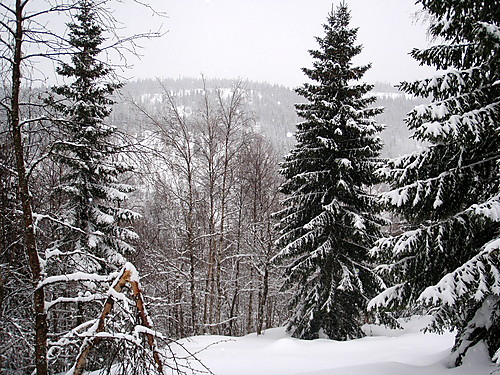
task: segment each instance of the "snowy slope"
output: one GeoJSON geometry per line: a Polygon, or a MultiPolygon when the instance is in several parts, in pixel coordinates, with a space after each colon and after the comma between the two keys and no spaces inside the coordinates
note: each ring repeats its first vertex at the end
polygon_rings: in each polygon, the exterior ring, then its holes
{"type": "MultiPolygon", "coordinates": [[[[346,342],[340,342],[322,339],[307,341],[292,338],[281,328],[267,330],[264,335],[258,336],[254,334],[239,338],[234,338],[219,336],[198,336],[180,341],[187,350],[193,353],[216,375],[485,375],[500,371],[489,360],[484,348],[480,347],[468,354],[463,366],[451,369],[446,367],[448,354],[453,343],[453,334],[447,333],[442,335],[421,333],[419,329],[425,325],[425,319],[420,318],[407,323],[404,331],[389,330],[379,326],[365,326],[367,337],[346,342]]],[[[179,347],[173,348],[181,356],[187,354],[179,347]]],[[[192,362],[193,368],[203,370],[200,365],[192,362]]],[[[200,372],[189,370],[188,374],[196,374],[200,372]]]]}

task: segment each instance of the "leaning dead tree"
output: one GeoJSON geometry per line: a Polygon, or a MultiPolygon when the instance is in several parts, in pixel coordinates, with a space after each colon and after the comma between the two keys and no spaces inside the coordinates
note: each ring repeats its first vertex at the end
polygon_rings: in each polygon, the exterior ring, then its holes
{"type": "Polygon", "coordinates": [[[139,282],[139,276],[137,271],[131,263],[126,263],[108,291],[108,296],[100,317],[90,327],[85,333],[79,333],[80,336],[86,336],[84,341],[77,356],[74,366],[67,374],[81,375],[85,368],[89,354],[93,347],[100,341],[106,338],[115,338],[114,334],[106,334],[106,321],[109,315],[112,310],[116,300],[120,300],[124,303],[128,303],[127,297],[122,293],[122,289],[129,283],[132,291],[132,297],[140,319],[140,325],[135,325],[133,334],[123,335],[119,336],[132,342],[136,342],[140,345],[138,339],[141,333],[146,336],[148,345],[152,353],[154,361],[156,364],[158,373],[163,374],[163,365],[157,348],[155,342],[155,336],[162,336],[152,330],[149,318],[145,306],[139,282]]]}

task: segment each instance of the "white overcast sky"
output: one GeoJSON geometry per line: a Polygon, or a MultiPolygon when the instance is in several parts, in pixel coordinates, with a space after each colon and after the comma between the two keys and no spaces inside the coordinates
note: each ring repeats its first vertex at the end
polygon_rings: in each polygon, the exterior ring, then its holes
{"type": "MultiPolygon", "coordinates": [[[[117,11],[116,17],[128,26],[126,32],[154,30],[162,24],[162,31],[169,31],[161,38],[142,42],[141,60],[131,59],[135,67],[124,74],[130,78],[166,77],[199,77],[202,73],[208,78],[241,78],[295,87],[307,80],[300,68],[311,66],[312,59],[307,51],[318,47],[314,36],[323,36],[323,25],[331,8],[339,4],[338,0],[149,0],[150,4],[158,10],[167,13],[167,18],[154,17],[148,10],[124,6],[117,11]]],[[[430,68],[420,67],[407,53],[414,47],[422,48],[429,44],[425,26],[413,16],[419,9],[412,0],[346,0],[352,15],[351,26],[359,27],[358,42],[365,47],[355,63],[360,64],[371,62],[373,67],[365,76],[365,82],[383,81],[392,83],[426,77],[432,74],[430,68]]]]}

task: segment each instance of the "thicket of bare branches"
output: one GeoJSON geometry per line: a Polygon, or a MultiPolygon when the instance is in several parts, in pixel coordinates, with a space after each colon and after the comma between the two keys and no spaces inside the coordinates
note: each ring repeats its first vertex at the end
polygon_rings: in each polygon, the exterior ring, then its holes
{"type": "Polygon", "coordinates": [[[153,113],[136,102],[136,108],[153,130],[148,138],[142,139],[142,147],[149,149],[150,160],[140,162],[145,175],[141,182],[142,190],[138,205],[144,205],[143,217],[135,226],[141,238],[140,252],[135,261],[149,276],[144,280],[150,294],[156,322],[177,338],[204,333],[240,335],[279,325],[286,317],[283,304],[284,297],[279,293],[278,270],[269,263],[274,253],[274,221],[271,214],[278,209],[277,187],[280,182],[277,172],[279,156],[266,139],[254,131],[254,116],[245,110],[246,91],[242,82],[237,80],[231,88],[208,87],[205,81],[199,103],[183,103],[181,95],[163,86],[162,109],[153,113]],[[145,172],[146,165],[151,168],[145,172]]]}

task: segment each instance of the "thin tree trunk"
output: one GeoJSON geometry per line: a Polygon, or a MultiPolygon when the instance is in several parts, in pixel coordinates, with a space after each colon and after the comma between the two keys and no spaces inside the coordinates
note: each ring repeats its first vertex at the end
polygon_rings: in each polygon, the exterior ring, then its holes
{"type": "MultiPolygon", "coordinates": [[[[216,147],[216,143],[215,124],[212,119],[211,114],[208,93],[205,87],[204,107],[205,125],[206,125],[207,145],[208,149],[206,150],[208,189],[209,211],[208,233],[209,237],[209,248],[207,274],[204,305],[204,311],[203,318],[205,325],[211,327],[214,319],[214,300],[216,297],[215,279],[216,257],[217,245],[215,237],[216,224],[215,211],[215,195],[216,173],[215,169],[216,147]]],[[[210,328],[210,332],[214,331],[210,328]]]]}
{"type": "MultiPolygon", "coordinates": [[[[233,295],[230,307],[230,312],[229,316],[231,319],[229,323],[229,335],[235,335],[233,328],[234,319],[235,315],[238,315],[239,305],[239,298],[240,288],[239,284],[241,261],[238,256],[236,263],[236,270],[234,278],[233,295]]],[[[239,255],[241,250],[242,233],[243,211],[244,201],[243,184],[240,184],[238,207],[237,231],[236,236],[236,246],[235,253],[239,255]]]]}
{"type": "Polygon", "coordinates": [[[183,302],[183,292],[181,288],[179,288],[177,292],[176,300],[181,302],[177,304],[175,308],[176,320],[178,322],[177,329],[177,336],[180,337],[186,337],[185,333],[184,310],[182,300],[183,302]]]}
{"type": "Polygon", "coordinates": [[[257,321],[257,335],[260,335],[262,330],[264,319],[264,310],[266,305],[268,293],[269,275],[268,268],[266,264],[264,271],[262,290],[259,294],[259,303],[257,321]]]}
{"type": "Polygon", "coordinates": [[[189,279],[190,287],[190,296],[191,334],[194,336],[198,334],[197,312],[196,299],[196,276],[195,263],[196,259],[195,255],[194,238],[194,221],[193,214],[195,202],[194,203],[193,189],[194,191],[193,182],[193,172],[191,166],[191,157],[189,139],[186,131],[185,133],[186,147],[187,151],[186,166],[186,170],[188,186],[188,210],[186,227],[187,225],[187,244],[189,255],[190,281],[189,279]]]}
{"type": "MultiPolygon", "coordinates": [[[[219,243],[217,247],[216,258],[216,279],[215,277],[217,291],[216,312],[216,318],[217,322],[221,322],[221,303],[220,298],[223,294],[221,282],[221,266],[221,259],[223,255],[222,253],[225,247],[225,231],[226,211],[227,197],[229,193],[227,186],[229,169],[229,137],[232,123],[229,120],[226,131],[224,147],[224,156],[222,178],[220,212],[220,226],[219,243]]],[[[221,334],[219,325],[218,333],[221,334]]]]}
{"type": "Polygon", "coordinates": [[[234,331],[233,330],[233,326],[234,318],[238,311],[238,308],[239,284],[238,280],[240,276],[240,262],[239,258],[236,262],[236,267],[234,287],[233,291],[233,295],[230,307],[229,318],[230,318],[229,323],[229,330],[228,335],[231,336],[235,335],[234,331]]]}
{"type": "Polygon", "coordinates": [[[251,280],[252,282],[253,276],[253,269],[251,268],[250,270],[249,281],[250,279],[249,290],[248,311],[247,330],[246,334],[252,332],[253,309],[253,292],[252,290],[253,286],[251,280]]]}
{"type": "Polygon", "coordinates": [[[36,374],[43,375],[47,374],[47,316],[44,305],[45,296],[43,287],[38,287],[38,284],[41,280],[41,268],[37,250],[31,198],[25,164],[20,119],[20,97],[21,75],[22,47],[23,37],[23,9],[26,3],[22,3],[21,0],[16,0],[16,25],[14,55],[12,75],[12,91],[10,121],[16,160],[16,171],[18,175],[19,188],[22,207],[24,227],[24,235],[26,250],[35,290],[33,297],[35,320],[35,354],[36,374]]]}
{"type": "Polygon", "coordinates": [[[196,299],[196,281],[195,266],[194,261],[195,263],[193,251],[191,251],[190,256],[190,283],[191,315],[192,335],[194,336],[198,334],[197,312],[196,299]]]}

